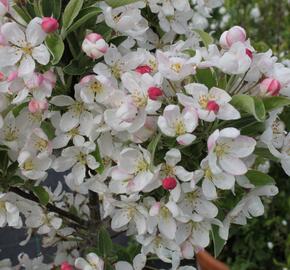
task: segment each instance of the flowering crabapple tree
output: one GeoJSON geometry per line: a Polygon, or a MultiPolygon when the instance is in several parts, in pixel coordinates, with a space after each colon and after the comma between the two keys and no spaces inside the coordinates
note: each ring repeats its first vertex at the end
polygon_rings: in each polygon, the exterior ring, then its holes
{"type": "Polygon", "coordinates": [[[0,172],[0,227],[8,226],[17,229],[24,228],[27,236],[19,245],[25,245],[33,235],[41,235],[43,247],[55,247],[56,252],[53,261],[44,264],[42,256],[34,259],[23,253],[18,256],[19,264],[13,267],[9,259],[0,262],[0,269],[23,269],[100,270],[106,269],[127,270],[155,269],[156,261],[161,261],[164,269],[195,270],[195,254],[213,243],[216,257],[220,253],[229,236],[231,224],[247,225],[247,220],[264,214],[263,196],[271,197],[279,193],[274,180],[269,173],[270,164],[275,161],[290,176],[290,136],[279,116],[285,106],[290,105],[290,69],[277,62],[271,51],[259,52],[253,47],[245,29],[236,25],[223,33],[217,43],[204,30],[212,9],[222,5],[220,0],[173,1],[151,0],[144,1],[124,0],[73,0],[67,1],[55,0],[19,1],[15,4],[0,0],[1,29],[0,34],[0,141],[1,149],[0,172]],[[57,178],[55,190],[44,182],[50,170],[64,173],[64,182],[57,178]],[[128,236],[128,242],[125,247],[118,244],[113,239],[121,234],[128,236]]]}

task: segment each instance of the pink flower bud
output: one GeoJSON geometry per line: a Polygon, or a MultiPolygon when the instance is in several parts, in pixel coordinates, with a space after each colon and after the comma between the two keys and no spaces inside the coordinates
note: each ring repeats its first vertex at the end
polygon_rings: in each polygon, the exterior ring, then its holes
{"type": "Polygon", "coordinates": [[[161,96],[163,95],[163,91],[160,88],[156,87],[150,87],[148,90],[148,95],[151,100],[156,100],[161,96]]]}
{"type": "Polygon", "coordinates": [[[49,33],[55,32],[59,27],[59,23],[58,22],[55,18],[51,17],[44,17],[42,20],[42,21],[41,25],[44,32],[49,33]]]}
{"type": "Polygon", "coordinates": [[[220,107],[215,101],[211,100],[212,101],[208,101],[206,108],[207,110],[212,111],[216,114],[217,113],[218,113],[220,107]]]}
{"type": "Polygon", "coordinates": [[[144,66],[139,66],[134,70],[137,72],[141,74],[150,73],[152,72],[152,68],[151,67],[147,65],[142,65],[144,66]]]}
{"type": "Polygon", "coordinates": [[[0,0],[0,15],[1,17],[5,15],[9,10],[9,1],[7,0],[0,0]]]}
{"type": "Polygon", "coordinates": [[[88,35],[87,35],[82,44],[82,49],[87,55],[89,57],[95,60],[101,57],[106,53],[108,49],[108,45],[101,35],[100,35],[96,33],[92,33],[88,35]]]}
{"type": "Polygon", "coordinates": [[[16,71],[11,72],[8,76],[7,81],[10,82],[16,79],[17,77],[18,79],[18,72],[16,71]]]}
{"type": "Polygon", "coordinates": [[[71,265],[67,262],[63,262],[61,265],[61,269],[59,270],[73,270],[73,266],[71,265]]]}
{"type": "Polygon", "coordinates": [[[234,43],[239,42],[245,42],[247,37],[246,32],[242,27],[238,26],[235,26],[226,31],[221,35],[220,40],[220,44],[223,48],[227,49],[231,47],[234,43]]]}
{"type": "Polygon", "coordinates": [[[268,94],[272,96],[277,96],[279,93],[281,89],[281,85],[279,81],[275,79],[269,78],[265,78],[260,84],[260,88],[262,91],[263,92],[268,94]]]}
{"type": "Polygon", "coordinates": [[[43,111],[48,109],[48,102],[45,100],[41,100],[41,101],[33,99],[29,102],[28,107],[28,108],[31,113],[35,113],[43,111]]]}
{"type": "Polygon", "coordinates": [[[50,84],[51,84],[52,87],[54,87],[56,83],[57,79],[57,78],[54,72],[50,70],[46,72],[43,75],[43,79],[50,84]]]}
{"type": "Polygon", "coordinates": [[[251,50],[247,49],[246,48],[246,53],[252,61],[253,58],[253,54],[251,50]]]}
{"type": "Polygon", "coordinates": [[[176,179],[172,177],[167,177],[162,180],[162,185],[165,190],[172,190],[176,187],[177,183],[176,179]]]}
{"type": "Polygon", "coordinates": [[[1,72],[0,73],[0,82],[4,81],[6,79],[5,75],[1,72]]]}

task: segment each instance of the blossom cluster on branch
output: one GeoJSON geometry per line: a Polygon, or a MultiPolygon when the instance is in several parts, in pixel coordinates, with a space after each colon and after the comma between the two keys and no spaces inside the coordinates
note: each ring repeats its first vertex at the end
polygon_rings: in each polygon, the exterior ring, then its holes
{"type": "Polygon", "coordinates": [[[0,32],[0,189],[0,227],[26,228],[27,238],[19,244],[24,245],[36,234],[41,235],[43,247],[56,247],[55,260],[45,265],[41,256],[32,260],[25,254],[19,254],[19,264],[13,268],[9,260],[0,261],[0,269],[24,269],[98,270],[109,269],[124,270],[154,269],[154,262],[160,260],[172,270],[194,270],[194,254],[209,246],[212,238],[217,256],[229,236],[230,224],[245,225],[250,218],[264,214],[263,197],[273,197],[279,192],[268,170],[272,162],[280,163],[286,174],[290,175],[290,136],[280,118],[284,107],[290,104],[290,69],[279,63],[271,51],[257,52],[252,46],[245,29],[239,26],[234,26],[222,34],[218,44],[214,44],[213,38],[201,29],[206,27],[211,10],[223,4],[220,0],[203,1],[173,0],[122,1],[58,0],[26,1],[14,5],[5,0],[0,0],[1,27],[0,32]],[[64,181],[55,178],[57,188],[53,189],[45,183],[49,170],[64,173],[64,181]],[[122,247],[111,240],[121,234],[128,236],[128,247],[122,247]]]}

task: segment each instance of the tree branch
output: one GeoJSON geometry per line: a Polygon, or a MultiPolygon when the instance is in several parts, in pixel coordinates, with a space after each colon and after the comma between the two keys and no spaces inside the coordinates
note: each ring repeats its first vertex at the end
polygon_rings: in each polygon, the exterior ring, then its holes
{"type": "MultiPolygon", "coordinates": [[[[73,221],[76,223],[80,226],[86,229],[88,226],[88,222],[75,215],[61,209],[52,204],[49,203],[45,206],[48,211],[56,213],[63,217],[64,217],[73,221]]],[[[14,193],[22,197],[31,201],[33,201],[40,204],[40,202],[38,198],[32,193],[28,193],[19,188],[15,187],[10,187],[9,191],[14,193]]]]}

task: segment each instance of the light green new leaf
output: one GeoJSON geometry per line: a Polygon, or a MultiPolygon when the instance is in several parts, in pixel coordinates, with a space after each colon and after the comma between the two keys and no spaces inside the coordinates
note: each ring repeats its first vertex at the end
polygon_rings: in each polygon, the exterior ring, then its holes
{"type": "Polygon", "coordinates": [[[246,176],[253,185],[258,186],[262,186],[271,184],[275,184],[275,180],[270,176],[259,171],[255,170],[249,170],[246,174],[246,176]]]}
{"type": "Polygon", "coordinates": [[[73,31],[74,31],[80,27],[85,25],[86,22],[94,17],[98,17],[96,16],[101,13],[101,9],[97,7],[91,7],[84,9],[80,12],[78,17],[77,17],[75,22],[67,29],[66,34],[66,35],[73,31]]]}
{"type": "Polygon", "coordinates": [[[105,0],[106,3],[110,6],[114,8],[126,5],[140,1],[138,0],[105,0]]]}
{"type": "Polygon", "coordinates": [[[246,95],[235,95],[237,96],[233,96],[231,103],[234,107],[240,111],[248,113],[254,116],[257,120],[261,122],[265,120],[266,116],[266,111],[263,102],[260,98],[246,95]]]}
{"type": "Polygon", "coordinates": [[[83,5],[84,0],[70,0],[70,1],[66,7],[63,14],[63,19],[62,34],[71,26],[75,18],[76,18],[80,11],[83,5]]]}
{"type": "Polygon", "coordinates": [[[41,186],[34,186],[32,190],[35,195],[36,195],[39,200],[41,204],[46,205],[48,204],[49,200],[49,195],[47,191],[41,186]]]}
{"type": "Polygon", "coordinates": [[[202,41],[207,48],[208,48],[209,45],[213,43],[213,39],[210,34],[207,33],[202,30],[198,29],[193,30],[199,35],[202,41]]]}
{"type": "Polygon", "coordinates": [[[284,107],[290,105],[290,98],[279,96],[275,96],[271,97],[267,97],[263,98],[263,101],[266,111],[269,111],[284,107]]]}
{"type": "Polygon", "coordinates": [[[56,65],[61,59],[64,52],[64,44],[62,38],[57,34],[52,34],[48,35],[45,42],[53,58],[51,62],[54,65],[56,65]]]}
{"type": "Polygon", "coordinates": [[[98,249],[101,256],[104,257],[108,256],[112,251],[113,244],[111,239],[110,235],[106,229],[102,227],[99,232],[98,239],[99,237],[98,245],[98,249]]]}
{"type": "Polygon", "coordinates": [[[219,232],[218,226],[214,225],[212,225],[212,231],[211,229],[212,236],[214,247],[214,254],[215,258],[217,258],[221,252],[226,242],[225,240],[220,237],[219,232]]]}

